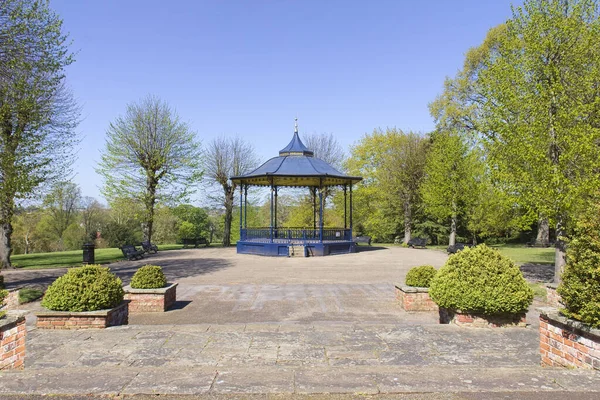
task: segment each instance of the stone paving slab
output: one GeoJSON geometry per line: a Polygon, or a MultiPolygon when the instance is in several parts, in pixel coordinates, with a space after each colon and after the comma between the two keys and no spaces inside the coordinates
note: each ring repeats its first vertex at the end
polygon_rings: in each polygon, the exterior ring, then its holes
{"type": "Polygon", "coordinates": [[[382,325],[312,324],[304,329],[300,326],[282,331],[274,326],[233,325],[188,326],[126,326],[109,328],[104,330],[58,331],[34,329],[28,333],[26,368],[37,369],[67,367],[113,367],[206,366],[223,367],[246,366],[358,366],[362,365],[381,366],[449,366],[512,367],[535,366],[539,364],[538,331],[530,328],[480,329],[467,329],[452,325],[412,326],[382,325]]]}
{"type": "Polygon", "coordinates": [[[498,392],[524,393],[529,392],[593,392],[600,396],[600,376],[592,371],[535,367],[525,368],[480,368],[466,367],[448,368],[416,367],[375,367],[331,368],[282,367],[272,368],[230,368],[224,369],[198,368],[105,368],[100,371],[95,368],[51,368],[39,370],[0,372],[0,394],[96,394],[115,395],[131,393],[160,394],[227,394],[244,393],[253,394],[276,393],[288,394],[295,393],[349,393],[360,394],[399,393],[498,392]]]}

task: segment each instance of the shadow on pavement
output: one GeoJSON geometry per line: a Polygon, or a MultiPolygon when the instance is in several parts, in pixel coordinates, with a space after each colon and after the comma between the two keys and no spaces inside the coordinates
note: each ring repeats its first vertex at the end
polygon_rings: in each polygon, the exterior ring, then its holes
{"type": "MultiPolygon", "coordinates": [[[[176,282],[180,279],[200,275],[209,274],[216,271],[233,266],[233,264],[225,259],[213,258],[197,258],[165,259],[155,258],[150,257],[139,261],[127,262],[120,262],[108,265],[112,271],[122,280],[124,285],[129,284],[131,278],[138,268],[144,265],[149,264],[157,265],[161,266],[169,282],[176,282]]],[[[28,287],[47,288],[54,280],[67,272],[66,267],[61,269],[41,270],[29,270],[14,272],[5,275],[5,283],[7,288],[24,287],[28,287]]]]}
{"type": "Polygon", "coordinates": [[[191,302],[192,301],[183,301],[177,300],[168,310],[168,311],[181,310],[188,306],[191,302]]]}
{"type": "Polygon", "coordinates": [[[359,245],[355,247],[357,252],[365,252],[381,250],[385,250],[387,249],[386,247],[376,246],[361,246],[359,245]]]}
{"type": "Polygon", "coordinates": [[[554,264],[544,264],[530,263],[526,263],[522,265],[521,264],[520,269],[527,280],[533,281],[548,282],[552,282],[554,278],[554,264]]]}

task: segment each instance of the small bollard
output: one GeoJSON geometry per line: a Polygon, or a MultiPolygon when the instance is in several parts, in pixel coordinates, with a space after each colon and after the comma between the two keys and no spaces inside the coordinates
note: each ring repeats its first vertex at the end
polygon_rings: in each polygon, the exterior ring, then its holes
{"type": "Polygon", "coordinates": [[[83,245],[83,263],[84,265],[89,264],[94,264],[95,262],[95,245],[90,243],[87,243],[83,245]]]}

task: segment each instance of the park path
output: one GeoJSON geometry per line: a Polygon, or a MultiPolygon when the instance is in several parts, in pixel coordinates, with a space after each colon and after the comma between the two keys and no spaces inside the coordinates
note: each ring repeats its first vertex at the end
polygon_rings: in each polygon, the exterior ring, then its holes
{"type": "MultiPolygon", "coordinates": [[[[548,394],[560,393],[568,398],[576,392],[600,393],[600,378],[593,372],[539,367],[537,317],[533,306],[528,316],[529,328],[493,329],[468,329],[438,324],[435,313],[408,313],[401,310],[394,298],[393,282],[401,282],[410,267],[425,264],[441,266],[447,257],[443,252],[399,248],[373,249],[355,254],[309,259],[267,258],[235,254],[235,249],[215,249],[209,248],[162,252],[143,261],[114,263],[110,267],[127,282],[138,267],[148,262],[162,266],[169,280],[179,282],[178,301],[175,308],[165,313],[132,315],[128,326],[86,331],[49,331],[34,329],[31,314],[25,371],[0,372],[0,394],[72,394],[76,395],[179,394],[255,394],[356,393],[365,394],[431,392],[548,394]]],[[[8,286],[45,285],[65,271],[65,270],[11,271],[6,274],[8,286]]],[[[39,303],[28,306],[35,310],[39,303]]]]}

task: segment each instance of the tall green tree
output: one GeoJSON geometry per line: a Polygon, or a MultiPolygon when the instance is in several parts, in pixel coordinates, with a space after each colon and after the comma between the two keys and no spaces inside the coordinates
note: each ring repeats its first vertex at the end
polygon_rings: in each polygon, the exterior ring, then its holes
{"type": "Polygon", "coordinates": [[[234,200],[237,184],[228,179],[233,176],[238,176],[250,171],[258,164],[253,146],[239,137],[232,138],[218,137],[209,143],[204,159],[204,166],[206,173],[206,178],[209,184],[218,187],[218,194],[212,197],[218,205],[224,209],[223,246],[231,246],[231,229],[233,218],[234,200]]]}
{"type": "Polygon", "coordinates": [[[458,225],[461,221],[466,225],[466,215],[478,198],[480,187],[479,182],[483,173],[483,165],[481,161],[481,153],[477,147],[470,146],[464,135],[451,131],[437,131],[432,134],[432,144],[427,156],[424,179],[421,188],[426,213],[434,217],[441,223],[449,224],[449,245],[455,245],[458,225]]]}
{"type": "Polygon", "coordinates": [[[73,157],[71,149],[76,139],[75,129],[79,118],[79,111],[70,93],[65,87],[65,68],[75,60],[69,49],[69,40],[62,28],[62,19],[51,10],[47,1],[39,0],[0,0],[0,268],[10,268],[12,225],[15,206],[18,201],[29,197],[44,184],[68,173],[73,157]]]}
{"type": "Polygon", "coordinates": [[[400,232],[404,232],[404,244],[410,240],[413,227],[415,215],[421,204],[420,186],[423,180],[426,157],[429,141],[422,135],[411,132],[404,132],[395,128],[388,128],[385,132],[379,129],[374,130],[372,134],[364,136],[358,144],[352,147],[352,154],[347,163],[348,168],[352,174],[362,175],[364,179],[355,192],[357,215],[357,222],[362,224],[365,228],[379,226],[376,230],[382,229],[388,232],[386,236],[394,236],[400,232]]]}
{"type": "Polygon", "coordinates": [[[479,121],[491,164],[499,180],[505,182],[526,204],[554,222],[558,239],[556,245],[555,280],[559,280],[561,269],[565,261],[565,242],[571,217],[576,210],[584,206],[587,198],[596,191],[600,183],[598,173],[600,166],[600,55],[600,16],[597,2],[590,0],[526,0],[522,7],[513,8],[513,16],[506,24],[506,34],[500,37],[494,51],[485,59],[476,79],[476,87],[479,97],[479,121]]]}
{"type": "Polygon", "coordinates": [[[53,186],[51,191],[44,200],[44,205],[49,216],[49,227],[58,240],[58,249],[64,250],[63,241],[64,243],[64,234],[71,224],[75,222],[79,208],[80,208],[81,194],[80,188],[75,184],[71,182],[58,182],[53,186]]]}
{"type": "Polygon", "coordinates": [[[102,192],[110,202],[119,198],[132,198],[144,204],[144,213],[142,217],[144,240],[151,241],[153,228],[155,205],[159,202],[167,204],[186,200],[196,189],[196,184],[201,180],[202,174],[200,161],[202,156],[200,144],[196,139],[195,134],[187,123],[182,122],[176,112],[165,102],[154,96],[148,96],[137,103],[128,104],[125,116],[119,116],[108,128],[106,146],[97,170],[104,180],[102,192]]]}

